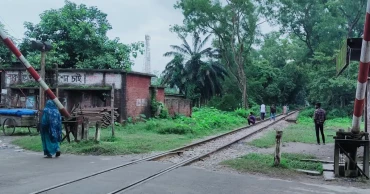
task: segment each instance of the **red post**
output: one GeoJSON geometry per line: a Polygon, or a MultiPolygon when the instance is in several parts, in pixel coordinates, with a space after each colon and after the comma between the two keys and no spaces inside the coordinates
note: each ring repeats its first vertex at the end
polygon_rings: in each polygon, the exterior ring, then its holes
{"type": "Polygon", "coordinates": [[[8,48],[18,59],[26,68],[27,70],[30,74],[40,85],[44,90],[49,97],[53,100],[60,111],[62,115],[68,118],[70,115],[65,108],[51,90],[48,86],[36,71],[22,54],[13,43],[10,38],[6,35],[4,31],[0,27],[0,36],[2,40],[4,43],[8,48]]]}

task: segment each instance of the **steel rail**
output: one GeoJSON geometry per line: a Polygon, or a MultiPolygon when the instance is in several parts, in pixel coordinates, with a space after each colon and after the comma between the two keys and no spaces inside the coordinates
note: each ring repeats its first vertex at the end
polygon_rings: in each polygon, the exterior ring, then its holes
{"type": "MultiPolygon", "coordinates": [[[[262,121],[258,122],[254,125],[242,127],[233,130],[216,136],[187,145],[167,151],[147,157],[129,162],[113,167],[108,169],[102,170],[92,174],[68,181],[46,188],[40,190],[35,192],[29,193],[32,194],[39,194],[52,190],[80,181],[99,175],[105,173],[124,167],[143,162],[148,161],[158,160],[159,159],[166,156],[171,155],[185,149],[200,145],[226,136],[249,128],[266,122],[270,120],[267,119],[262,121]]],[[[270,124],[269,125],[273,124],[277,122],[286,117],[286,116],[283,117],[270,124]]],[[[283,114],[280,114],[275,117],[278,117],[282,115],[283,114]]],[[[294,112],[290,112],[287,116],[293,113],[294,112]]]]}
{"type": "Polygon", "coordinates": [[[271,123],[270,124],[250,133],[230,142],[213,150],[202,155],[193,157],[180,162],[158,172],[147,177],[130,184],[126,186],[116,190],[109,193],[107,194],[114,194],[121,193],[128,190],[133,188],[139,185],[154,179],[162,175],[178,168],[192,163],[199,160],[228,147],[235,143],[247,138],[258,133],[284,119],[289,116],[293,114],[298,111],[294,111],[271,123]]]}

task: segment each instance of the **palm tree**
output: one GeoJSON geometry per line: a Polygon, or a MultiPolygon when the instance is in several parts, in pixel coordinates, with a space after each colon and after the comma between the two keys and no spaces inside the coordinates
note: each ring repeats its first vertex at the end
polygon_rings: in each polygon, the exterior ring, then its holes
{"type": "Polygon", "coordinates": [[[223,66],[218,61],[214,60],[220,58],[217,50],[210,47],[202,49],[210,38],[210,34],[202,41],[198,33],[193,33],[193,43],[191,47],[183,35],[179,34],[179,38],[184,42],[180,46],[176,45],[169,46],[174,50],[163,54],[167,57],[171,56],[174,57],[166,66],[163,76],[164,78],[162,83],[172,86],[177,86],[182,93],[189,97],[189,88],[192,88],[192,96],[195,93],[199,94],[203,102],[210,99],[213,95],[221,95],[222,89],[221,81],[227,76],[227,73],[223,66]]]}

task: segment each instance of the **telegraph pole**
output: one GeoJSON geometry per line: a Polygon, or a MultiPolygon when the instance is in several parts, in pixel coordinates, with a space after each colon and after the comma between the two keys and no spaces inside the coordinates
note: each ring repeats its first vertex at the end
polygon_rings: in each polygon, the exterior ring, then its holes
{"type": "MultiPolygon", "coordinates": [[[[40,75],[43,80],[45,80],[45,60],[46,56],[45,45],[43,45],[41,52],[41,63],[40,68],[41,66],[40,70],[41,69],[40,75]]],[[[41,113],[44,108],[45,104],[45,92],[41,86],[39,88],[39,109],[41,113]]]]}
{"type": "MultiPolygon", "coordinates": [[[[41,52],[40,76],[41,80],[45,80],[45,65],[46,53],[52,49],[52,45],[48,42],[35,41],[31,41],[31,46],[32,48],[41,52]]],[[[42,85],[40,85],[39,92],[39,104],[38,109],[40,114],[39,115],[39,123],[41,123],[42,119],[43,111],[45,104],[45,90],[42,85]]]]}

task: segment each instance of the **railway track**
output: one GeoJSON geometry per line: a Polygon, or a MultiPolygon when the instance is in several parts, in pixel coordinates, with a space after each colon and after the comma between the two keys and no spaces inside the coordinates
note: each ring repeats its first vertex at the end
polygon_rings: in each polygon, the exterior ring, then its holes
{"type": "Polygon", "coordinates": [[[34,194],[39,194],[58,189],[78,182],[84,180],[109,172],[125,167],[147,161],[168,161],[168,160],[174,163],[173,165],[160,171],[128,185],[109,193],[112,194],[121,193],[129,189],[153,179],[177,168],[190,164],[208,156],[233,144],[239,141],[258,133],[284,119],[289,116],[293,114],[298,111],[294,111],[285,116],[278,115],[276,121],[270,123],[262,127],[252,131],[248,130],[252,127],[258,126],[263,124],[269,122],[269,120],[259,122],[254,125],[240,128],[194,143],[181,147],[151,156],[129,162],[125,163],[121,165],[94,173],[83,177],[62,183],[31,193],[34,194]],[[205,146],[208,149],[204,149],[205,146]]]}

